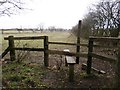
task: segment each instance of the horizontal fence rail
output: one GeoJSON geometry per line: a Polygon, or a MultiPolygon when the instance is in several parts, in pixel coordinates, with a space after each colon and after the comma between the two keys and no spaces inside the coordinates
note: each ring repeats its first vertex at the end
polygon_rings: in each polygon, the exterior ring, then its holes
{"type": "MultiPolygon", "coordinates": [[[[13,40],[29,40],[40,39],[44,39],[46,37],[44,36],[36,36],[32,37],[13,37],[13,40]]],[[[4,40],[9,40],[9,37],[5,37],[4,40]]]]}
{"type": "Polygon", "coordinates": [[[5,50],[0,57],[2,57],[2,58],[10,51],[10,47],[6,47],[8,48],[6,49],[5,50]]]}
{"type": "Polygon", "coordinates": [[[44,48],[13,48],[16,50],[21,50],[26,51],[24,50],[29,51],[44,51],[44,48]]]}
{"type": "Polygon", "coordinates": [[[56,54],[63,55],[72,56],[83,57],[87,57],[87,52],[82,53],[78,53],[68,52],[55,50],[49,50],[47,51],[51,54],[56,54]]]}
{"type": "Polygon", "coordinates": [[[118,59],[114,59],[110,57],[106,57],[98,54],[93,53],[89,53],[92,57],[100,59],[100,60],[107,61],[111,63],[116,63],[116,60],[118,59]]]}
{"type": "Polygon", "coordinates": [[[70,43],[58,42],[47,42],[50,44],[56,44],[63,45],[67,45],[80,46],[86,46],[87,48],[88,44],[80,44],[74,43],[70,43]]]}
{"type": "Polygon", "coordinates": [[[78,45],[74,43],[69,43],[59,42],[47,42],[50,44],[54,44],[65,45],[78,45]]]}
{"type": "Polygon", "coordinates": [[[97,45],[93,45],[93,47],[102,48],[114,48],[118,49],[118,47],[114,46],[109,46],[97,45]]]}
{"type": "Polygon", "coordinates": [[[108,41],[106,42],[113,41],[120,41],[120,38],[116,37],[90,37],[88,38],[92,41],[108,41]]]}

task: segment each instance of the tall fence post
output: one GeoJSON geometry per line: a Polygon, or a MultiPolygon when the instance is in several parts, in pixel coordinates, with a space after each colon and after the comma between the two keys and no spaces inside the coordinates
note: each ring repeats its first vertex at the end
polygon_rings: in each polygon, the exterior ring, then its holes
{"type": "Polygon", "coordinates": [[[13,36],[9,36],[9,42],[10,54],[10,60],[13,61],[16,59],[15,56],[15,55],[14,42],[14,37],[13,36]]]}
{"type": "MultiPolygon", "coordinates": [[[[78,26],[77,39],[77,44],[76,53],[80,53],[80,34],[81,24],[81,20],[79,20],[78,26]]],[[[76,64],[79,64],[79,57],[77,55],[76,60],[76,64]]]]}
{"type": "Polygon", "coordinates": [[[45,36],[44,41],[44,66],[47,67],[49,66],[49,62],[48,55],[49,57],[48,52],[48,36],[45,36]]]}
{"type": "Polygon", "coordinates": [[[120,48],[119,46],[118,57],[116,67],[116,79],[115,88],[119,88],[120,90],[120,48]]]}
{"type": "Polygon", "coordinates": [[[92,62],[92,57],[90,53],[94,52],[93,51],[93,41],[89,38],[88,53],[88,57],[87,64],[87,74],[91,74],[91,70],[92,62]]]}

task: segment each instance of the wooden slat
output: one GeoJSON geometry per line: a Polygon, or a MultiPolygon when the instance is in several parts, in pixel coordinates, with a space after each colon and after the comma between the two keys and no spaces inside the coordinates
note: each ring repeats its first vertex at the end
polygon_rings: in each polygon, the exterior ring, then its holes
{"type": "Polygon", "coordinates": [[[115,46],[111,46],[105,45],[107,46],[99,45],[93,45],[93,47],[102,48],[112,48],[116,49],[119,48],[115,46]]]}
{"type": "Polygon", "coordinates": [[[55,54],[64,55],[72,56],[75,56],[75,53],[67,52],[55,50],[49,50],[50,55],[51,54],[55,54]]]}
{"type": "Polygon", "coordinates": [[[116,59],[111,58],[100,55],[94,53],[90,53],[89,51],[89,53],[92,57],[100,59],[104,61],[107,61],[111,63],[116,63],[116,59]]]}
{"type": "MultiPolygon", "coordinates": [[[[32,40],[37,39],[44,39],[45,36],[36,36],[32,37],[15,37],[12,39],[17,40],[29,40],[34,39],[32,40]]],[[[4,40],[9,40],[9,38],[7,37],[5,37],[4,40]]]]}
{"type": "Polygon", "coordinates": [[[71,43],[59,42],[47,42],[50,44],[55,44],[64,45],[68,45],[81,46],[88,46],[88,44],[81,44],[71,43]]]}
{"type": "Polygon", "coordinates": [[[89,37],[90,40],[95,41],[108,41],[106,42],[111,41],[119,41],[120,39],[120,38],[114,37],[89,37]]]}
{"type": "MultiPolygon", "coordinates": [[[[92,71],[93,71],[99,74],[106,74],[106,72],[102,70],[99,70],[93,67],[91,67],[92,71]]],[[[87,68],[87,64],[83,63],[82,64],[82,70],[86,70],[87,68]]]]}
{"type": "Polygon", "coordinates": [[[48,50],[49,54],[57,54],[61,55],[74,56],[87,57],[87,53],[76,53],[78,54],[71,52],[60,51],[54,50],[48,50]]]}
{"type": "Polygon", "coordinates": [[[10,48],[8,46],[6,50],[5,48],[5,50],[2,54],[2,56],[0,56],[1,57],[3,58],[10,50],[10,48]]]}
{"type": "Polygon", "coordinates": [[[50,44],[55,44],[66,45],[77,45],[74,43],[70,43],[58,42],[47,42],[50,44]]]}
{"type": "Polygon", "coordinates": [[[24,50],[29,51],[44,51],[44,48],[13,48],[16,50],[21,50],[26,51],[24,50]]]}

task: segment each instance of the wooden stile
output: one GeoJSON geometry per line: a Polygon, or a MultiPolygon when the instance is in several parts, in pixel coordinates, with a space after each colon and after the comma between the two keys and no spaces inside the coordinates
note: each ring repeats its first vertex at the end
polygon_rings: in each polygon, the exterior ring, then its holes
{"type": "MultiPolygon", "coordinates": [[[[65,66],[68,66],[69,64],[69,81],[72,82],[74,81],[74,66],[76,63],[73,57],[69,56],[65,56],[65,66]]],[[[65,49],[64,52],[70,52],[70,50],[69,49],[65,49]]]]}

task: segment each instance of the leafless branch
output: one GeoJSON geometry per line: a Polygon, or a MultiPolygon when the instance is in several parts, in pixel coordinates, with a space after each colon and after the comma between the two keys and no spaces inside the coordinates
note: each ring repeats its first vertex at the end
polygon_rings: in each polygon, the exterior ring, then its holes
{"type": "Polygon", "coordinates": [[[22,0],[1,0],[0,3],[0,16],[8,15],[9,16],[12,14],[14,14],[20,10],[21,10],[25,9],[23,8],[23,4],[24,4],[22,0]]]}

